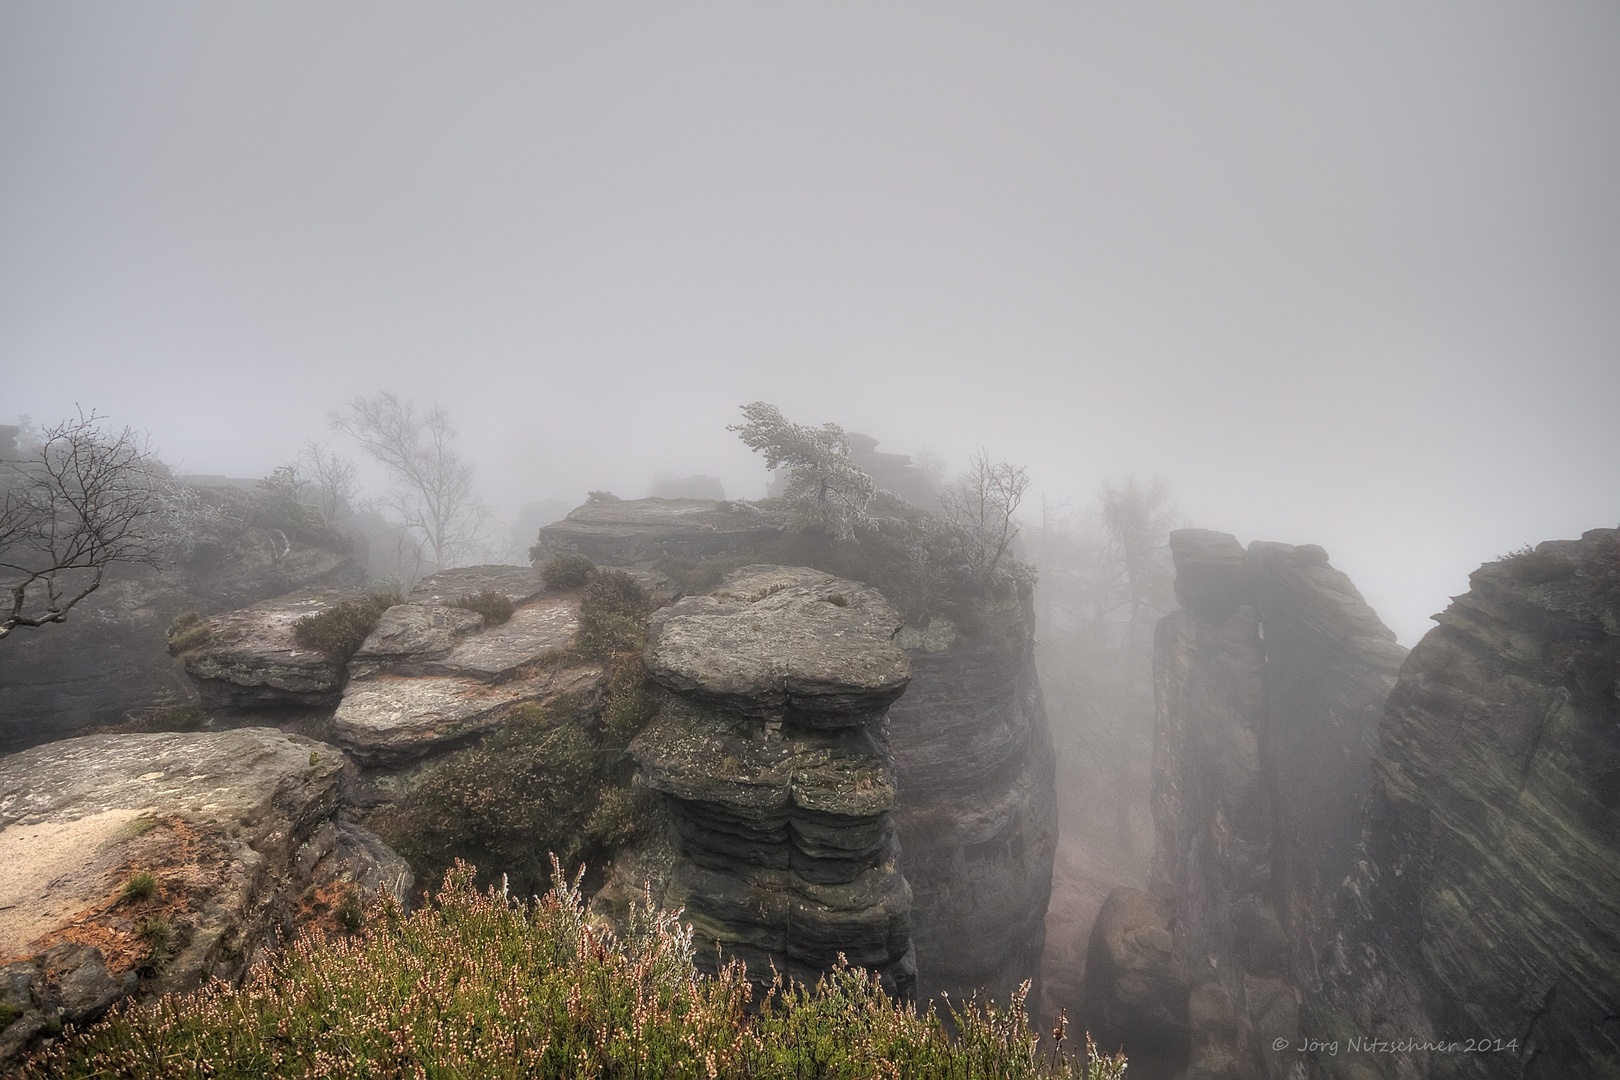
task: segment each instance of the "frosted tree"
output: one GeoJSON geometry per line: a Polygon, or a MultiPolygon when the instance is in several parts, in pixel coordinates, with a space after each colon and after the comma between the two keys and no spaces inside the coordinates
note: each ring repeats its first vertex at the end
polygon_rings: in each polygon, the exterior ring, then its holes
{"type": "Polygon", "coordinates": [[[775,406],[759,401],[741,407],[747,422],[727,428],[738,433],[745,444],[764,455],[768,469],[788,469],[788,484],[784,495],[801,527],[822,529],[837,539],[850,538],[856,525],[868,523],[867,507],[876,493],[876,481],[849,460],[850,446],[842,427],[828,422],[817,428],[788,421],[775,406]]]}

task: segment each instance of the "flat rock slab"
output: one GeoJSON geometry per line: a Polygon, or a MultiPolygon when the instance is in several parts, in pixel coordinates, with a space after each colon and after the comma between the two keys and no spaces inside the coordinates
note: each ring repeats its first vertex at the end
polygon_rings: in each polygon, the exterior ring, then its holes
{"type": "Polygon", "coordinates": [[[617,565],[651,561],[665,555],[713,555],[774,539],[783,531],[785,518],[747,504],[698,499],[649,498],[636,500],[593,500],[572,511],[563,521],[553,523],[540,529],[536,548],[543,558],[577,553],[600,565],[617,565]]]}
{"type": "Polygon", "coordinates": [[[412,604],[453,605],[458,598],[488,590],[502,595],[515,604],[522,604],[541,594],[546,586],[535,568],[510,565],[481,565],[445,570],[425,578],[417,584],[407,599],[412,604]]]}
{"type": "Polygon", "coordinates": [[[276,703],[330,705],[343,685],[346,670],[323,653],[298,646],[293,636],[298,620],[323,613],[342,603],[364,597],[363,589],[315,586],[235,611],[210,617],[205,622],[212,632],[206,644],[183,655],[183,665],[209,703],[247,707],[276,703]]]}
{"type": "Polygon", "coordinates": [[[459,676],[410,676],[383,675],[350,683],[332,720],[332,738],[357,758],[368,763],[405,761],[478,735],[502,723],[513,708],[528,703],[544,703],[566,694],[585,690],[601,680],[601,669],[589,667],[547,672],[494,685],[485,680],[459,676]]]}
{"type": "Polygon", "coordinates": [[[463,608],[427,603],[409,603],[388,608],[380,617],[377,625],[351,660],[351,674],[358,676],[370,669],[394,664],[426,662],[448,656],[462,638],[481,629],[485,623],[481,615],[463,608]]]}
{"type": "Polygon", "coordinates": [[[509,621],[469,637],[454,648],[441,663],[443,667],[456,673],[496,680],[512,677],[519,669],[568,646],[579,628],[579,596],[546,597],[517,609],[509,621]]]}
{"type": "Polygon", "coordinates": [[[645,655],[649,675],[668,689],[731,710],[757,716],[777,716],[807,727],[843,727],[867,723],[901,696],[910,680],[910,662],[896,638],[904,622],[874,589],[803,567],[749,566],[729,574],[711,596],[687,597],[653,615],[645,655]]]}

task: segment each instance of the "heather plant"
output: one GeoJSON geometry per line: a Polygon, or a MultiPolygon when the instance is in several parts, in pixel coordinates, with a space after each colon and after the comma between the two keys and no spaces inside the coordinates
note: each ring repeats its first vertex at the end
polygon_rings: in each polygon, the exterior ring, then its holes
{"type": "Polygon", "coordinates": [[[453,601],[453,606],[472,611],[480,615],[488,626],[500,625],[510,620],[515,610],[514,604],[507,596],[490,589],[486,589],[474,594],[466,594],[453,601]]]}
{"type": "Polygon", "coordinates": [[[693,932],[675,913],[656,911],[649,898],[634,906],[622,936],[591,922],[578,876],[569,882],[554,866],[555,887],[543,898],[519,904],[503,890],[476,891],[472,867],[460,863],[448,873],[436,901],[407,916],[387,892],[376,897],[362,933],[303,938],[254,970],[238,990],[219,980],[193,994],[165,996],[150,1007],[125,1006],[87,1030],[64,1029],[60,1041],[23,1067],[29,1078],[116,1077],[143,1080],[172,1077],[382,1077],[485,1078],[612,1077],[641,1080],[791,1077],[998,1080],[1056,1076],[1119,1080],[1124,1060],[1088,1054],[1082,1062],[1041,1051],[1016,999],[1005,1010],[976,1000],[953,1010],[951,1021],[887,997],[873,975],[842,964],[812,988],[777,980],[772,994],[756,1007],[744,968],[735,961],[710,978],[693,970],[693,932]]]}
{"type": "Polygon", "coordinates": [[[321,613],[299,619],[293,626],[293,635],[296,643],[306,648],[322,652],[339,664],[346,664],[364,642],[388,608],[403,601],[397,593],[375,593],[356,600],[341,603],[321,613]]]}
{"type": "MultiPolygon", "coordinates": [[[[575,588],[585,585],[590,581],[595,569],[592,563],[584,557],[576,554],[555,557],[546,562],[541,569],[542,579],[548,588],[561,590],[575,588]]],[[[536,558],[542,553],[538,545],[530,550],[531,558],[536,558]]]]}
{"type": "Polygon", "coordinates": [[[606,660],[618,654],[639,652],[645,643],[645,622],[655,605],[633,576],[623,571],[613,570],[595,573],[582,598],[576,647],[583,656],[593,659],[606,660]]]}

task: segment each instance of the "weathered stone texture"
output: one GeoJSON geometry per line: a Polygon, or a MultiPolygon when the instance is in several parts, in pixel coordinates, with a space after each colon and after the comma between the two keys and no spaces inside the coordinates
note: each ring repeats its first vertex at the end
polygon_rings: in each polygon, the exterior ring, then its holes
{"type": "MultiPolygon", "coordinates": [[[[630,745],[644,783],[665,795],[680,837],[681,855],[673,869],[665,903],[683,905],[703,940],[748,963],[752,979],[768,983],[771,965],[795,978],[813,980],[843,953],[852,962],[875,970],[894,993],[910,995],[916,977],[909,922],[911,893],[902,874],[892,818],[896,785],[884,733],[884,707],[903,692],[910,674],[904,653],[892,644],[902,620],[873,591],[810,569],[752,566],[729,575],[712,597],[687,597],[654,619],[645,653],[649,673],[667,692],[660,713],[630,745]]],[[[719,956],[704,947],[698,963],[713,967],[719,956]]]]}
{"type": "MultiPolygon", "coordinates": [[[[1482,566],[1409,657],[1383,716],[1363,846],[1340,906],[1342,930],[1332,946],[1323,995],[1307,1004],[1307,1018],[1320,1030],[1349,1037],[1518,1040],[1513,1052],[1367,1056],[1362,1076],[1505,1077],[1605,1077],[1620,1074],[1620,688],[1620,530],[1602,529],[1482,566]]],[[[1350,1077],[1346,1064],[1325,1058],[1314,1063],[1322,1076],[1350,1077]]]]}
{"type": "Polygon", "coordinates": [[[195,683],[204,703],[210,707],[256,708],[271,705],[331,706],[337,701],[346,678],[345,667],[322,652],[298,645],[293,634],[297,622],[363,596],[363,591],[353,587],[314,587],[270,599],[240,610],[209,617],[204,622],[211,634],[205,643],[181,655],[184,669],[195,683]]]}
{"type": "Polygon", "coordinates": [[[331,821],[344,768],[342,754],[330,746],[262,727],[221,732],[95,735],[40,746],[0,760],[0,963],[0,988],[25,1014],[0,1037],[0,1060],[16,1052],[57,1020],[84,1023],[135,991],[155,993],[192,988],[209,977],[237,980],[263,950],[284,939],[298,920],[297,899],[309,885],[338,882],[385,886],[404,896],[411,884],[408,868],[374,837],[352,826],[331,821]],[[137,973],[147,952],[137,933],[139,918],[162,915],[176,929],[172,959],[143,981],[137,973]],[[123,884],[137,872],[152,872],[158,883],[152,898],[133,902],[120,896],[123,884]]]}
{"type": "Polygon", "coordinates": [[[1405,654],[1344,574],[1332,568],[1321,548],[1256,542],[1245,552],[1230,535],[1188,529],[1170,536],[1182,609],[1164,618],[1157,627],[1155,650],[1156,717],[1153,796],[1157,841],[1152,882],[1156,894],[1175,899],[1177,941],[1194,1003],[1188,1030],[1194,1073],[1270,1077],[1287,1076],[1294,1060],[1271,1049],[1278,1039],[1295,1045],[1302,1034],[1298,1002],[1319,984],[1318,959],[1333,936],[1333,896],[1352,863],[1380,712],[1405,654]]]}

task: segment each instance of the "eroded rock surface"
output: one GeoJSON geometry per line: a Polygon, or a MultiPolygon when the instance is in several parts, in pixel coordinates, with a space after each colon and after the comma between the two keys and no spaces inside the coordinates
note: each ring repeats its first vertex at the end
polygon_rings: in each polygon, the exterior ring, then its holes
{"type": "Polygon", "coordinates": [[[283,940],[300,918],[299,900],[311,885],[384,885],[404,897],[411,884],[409,869],[374,837],[353,826],[331,821],[344,768],[342,755],[333,747],[263,727],[221,732],[95,735],[40,746],[0,760],[0,988],[24,1015],[0,1036],[0,1057],[12,1055],[57,1021],[87,1022],[136,990],[153,993],[190,988],[212,976],[237,981],[261,951],[283,940]],[[141,930],[159,919],[173,931],[166,961],[152,957],[152,939],[141,930]],[[149,897],[125,897],[124,884],[143,872],[156,879],[149,897]]]}
{"type": "Polygon", "coordinates": [[[354,587],[312,587],[258,603],[246,608],[209,617],[201,624],[207,628],[207,640],[180,655],[185,671],[194,681],[205,704],[211,707],[253,708],[274,705],[329,706],[336,703],[346,678],[345,666],[320,651],[297,644],[293,629],[299,620],[326,612],[342,603],[362,598],[363,591],[354,587]]]}
{"type": "Polygon", "coordinates": [[[1322,548],[1255,542],[1246,552],[1226,534],[1186,529],[1170,536],[1182,609],[1160,620],[1155,649],[1156,722],[1152,793],[1157,837],[1152,883],[1155,893],[1175,899],[1177,943],[1196,1008],[1188,1015],[1193,1071],[1204,1075],[1289,1076],[1295,1060],[1272,1049],[1279,1040],[1293,1046],[1303,1036],[1298,1003],[1320,983],[1319,960],[1334,934],[1334,895],[1353,862],[1379,717],[1405,654],[1344,574],[1332,568],[1322,548]]]}
{"type": "Polygon", "coordinates": [[[1356,1074],[1343,1062],[1322,1056],[1312,1063],[1318,1076],[1601,1077],[1620,1070],[1620,696],[1620,530],[1602,529],[1482,566],[1411,654],[1383,713],[1362,850],[1341,904],[1342,931],[1332,943],[1323,993],[1307,1002],[1307,1020],[1325,1038],[1517,1041],[1513,1048],[1486,1052],[1365,1055],[1356,1074]]]}
{"type": "Polygon", "coordinates": [[[581,554],[600,565],[631,565],[669,555],[713,556],[775,539],[784,529],[783,523],[745,503],[725,503],[702,499],[649,498],[635,500],[595,499],[570,512],[564,520],[542,527],[532,553],[538,564],[558,555],[581,554]]]}
{"type": "MultiPolygon", "coordinates": [[[[904,653],[892,643],[902,621],[873,590],[806,568],[752,566],[730,574],[712,597],[688,597],[654,618],[645,653],[649,673],[667,692],[661,712],[630,745],[645,784],[665,794],[681,840],[665,902],[684,906],[701,938],[746,961],[755,981],[769,982],[770,966],[809,981],[832,967],[839,953],[877,972],[893,992],[910,996],[916,971],[910,931],[910,889],[902,875],[892,816],[896,784],[884,732],[884,706],[904,691],[910,673],[904,653]]],[[[713,968],[718,954],[705,947],[697,960],[713,968]]]]}
{"type": "Polygon", "coordinates": [[[1174,946],[1174,904],[1144,891],[1124,886],[1109,893],[1092,927],[1086,964],[1088,995],[1085,1014],[1101,1047],[1124,1045],[1161,1047],[1168,1052],[1185,1049],[1187,1041],[1188,988],[1182,962],[1174,946]]]}

